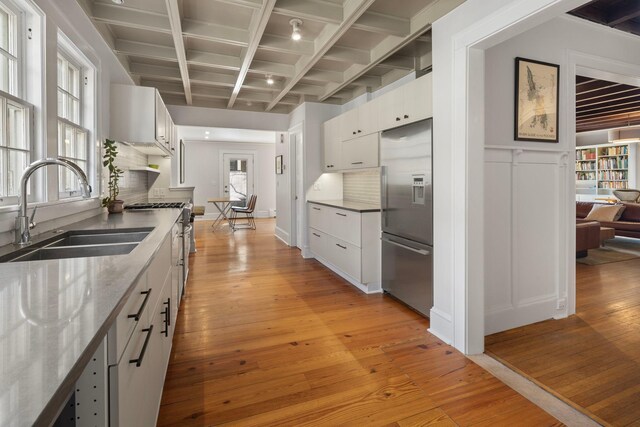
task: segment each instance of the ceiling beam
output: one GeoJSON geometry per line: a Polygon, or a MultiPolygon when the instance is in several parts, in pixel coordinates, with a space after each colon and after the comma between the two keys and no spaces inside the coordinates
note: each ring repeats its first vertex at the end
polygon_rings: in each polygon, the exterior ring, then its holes
{"type": "Polygon", "coordinates": [[[192,103],[191,85],[190,81],[183,36],[181,22],[178,0],[166,0],[166,4],[170,23],[172,36],[174,43],[184,90],[185,97],[187,105],[191,105],[192,103]]]}
{"type": "Polygon", "coordinates": [[[339,24],[343,19],[343,8],[337,4],[328,2],[313,0],[278,0],[277,4],[273,11],[274,13],[297,18],[330,24],[339,24]]]}
{"type": "Polygon", "coordinates": [[[169,19],[166,15],[130,8],[119,5],[108,4],[96,2],[93,5],[93,11],[92,16],[95,21],[108,24],[112,24],[124,26],[131,28],[170,34],[171,30],[169,19]]]}
{"type": "Polygon", "coordinates": [[[184,19],[182,24],[184,37],[186,37],[245,47],[249,44],[250,34],[248,29],[220,25],[204,23],[204,22],[187,19],[184,19]]]}
{"type": "Polygon", "coordinates": [[[615,7],[611,7],[611,11],[607,15],[606,20],[606,24],[610,26],[614,27],[622,23],[636,18],[640,16],[640,4],[635,0],[618,3],[615,7]]]}
{"type": "Polygon", "coordinates": [[[182,77],[179,70],[173,67],[166,67],[133,62],[130,64],[129,71],[131,74],[147,78],[149,77],[166,80],[177,81],[181,81],[182,77]]]}
{"type": "MultiPolygon", "coordinates": [[[[267,107],[267,111],[271,110],[299,81],[326,53],[348,30],[353,24],[371,5],[376,0],[345,0],[343,8],[344,20],[338,25],[327,24],[316,40],[316,48],[314,54],[310,56],[304,56],[295,64],[295,75],[285,83],[284,89],[277,94],[267,107]]],[[[307,2],[298,2],[302,4],[307,2]]]]}
{"type": "Polygon", "coordinates": [[[114,50],[118,53],[130,56],[135,56],[168,61],[173,62],[177,62],[177,57],[175,49],[173,47],[158,45],[144,43],[121,39],[117,39],[114,44],[114,50]]]}
{"type": "Polygon", "coordinates": [[[366,12],[357,20],[353,26],[354,29],[377,33],[404,37],[408,35],[410,31],[410,19],[404,19],[374,12],[366,12]]]}
{"type": "Polygon", "coordinates": [[[324,56],[324,59],[345,62],[361,64],[369,64],[371,57],[369,50],[351,48],[351,47],[342,46],[334,45],[328,50],[324,56]]]}
{"type": "Polygon", "coordinates": [[[436,0],[430,4],[414,16],[410,21],[410,33],[404,37],[389,35],[371,50],[371,62],[367,65],[354,64],[343,73],[343,81],[338,83],[329,83],[325,92],[318,100],[324,101],[349,85],[354,81],[365,74],[418,37],[422,36],[431,26],[433,22],[446,14],[464,2],[464,0],[436,0]]]}
{"type": "Polygon", "coordinates": [[[249,43],[244,53],[244,57],[240,68],[234,88],[228,102],[227,108],[232,108],[245,79],[250,66],[252,62],[269,19],[276,2],[276,0],[265,0],[263,5],[257,13],[257,16],[254,14],[250,27],[249,32],[251,36],[249,43]]]}

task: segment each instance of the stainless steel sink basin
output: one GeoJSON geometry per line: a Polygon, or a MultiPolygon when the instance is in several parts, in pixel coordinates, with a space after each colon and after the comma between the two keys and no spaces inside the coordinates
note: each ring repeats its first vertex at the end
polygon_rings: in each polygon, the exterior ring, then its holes
{"type": "Polygon", "coordinates": [[[136,247],[138,243],[126,243],[122,244],[90,245],[79,246],[57,247],[50,246],[37,249],[13,259],[9,262],[18,262],[59,259],[91,257],[128,254],[136,247]]]}
{"type": "Polygon", "coordinates": [[[149,231],[141,231],[137,232],[120,232],[93,234],[87,234],[84,232],[72,232],[66,233],[65,237],[47,246],[49,247],[73,246],[84,245],[94,245],[120,243],[132,243],[142,241],[149,233],[149,231]]]}
{"type": "Polygon", "coordinates": [[[74,230],[46,238],[29,246],[6,253],[0,255],[0,263],[7,262],[17,262],[103,256],[129,254],[154,228],[80,230],[74,230]]]}

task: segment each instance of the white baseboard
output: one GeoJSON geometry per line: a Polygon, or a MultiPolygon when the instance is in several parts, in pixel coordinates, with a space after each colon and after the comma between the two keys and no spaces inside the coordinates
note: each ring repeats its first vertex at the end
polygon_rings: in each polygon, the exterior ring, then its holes
{"type": "Polygon", "coordinates": [[[430,319],[430,327],[427,331],[447,344],[451,345],[453,342],[453,324],[451,316],[450,316],[434,307],[430,310],[429,321],[430,319]]]}
{"type": "Polygon", "coordinates": [[[284,243],[288,246],[290,246],[290,245],[289,241],[290,237],[289,233],[282,229],[276,226],[275,231],[275,236],[284,243]]]}
{"type": "Polygon", "coordinates": [[[379,282],[372,284],[366,285],[359,282],[350,276],[345,273],[335,266],[326,260],[311,253],[311,258],[314,258],[332,271],[337,274],[352,285],[358,289],[366,294],[372,294],[381,293],[382,291],[381,287],[379,282]],[[371,285],[375,285],[373,286],[370,288],[371,285]]]}

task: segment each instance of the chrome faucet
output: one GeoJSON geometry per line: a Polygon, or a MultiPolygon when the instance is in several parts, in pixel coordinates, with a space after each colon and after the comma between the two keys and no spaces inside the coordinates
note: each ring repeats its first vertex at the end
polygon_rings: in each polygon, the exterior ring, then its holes
{"type": "Polygon", "coordinates": [[[30,230],[35,227],[34,217],[35,217],[36,208],[35,207],[30,218],[27,214],[27,186],[30,176],[37,170],[48,165],[55,165],[67,167],[76,175],[80,183],[81,194],[85,198],[90,198],[91,187],[83,170],[76,164],[64,158],[44,158],[31,163],[25,170],[22,175],[20,183],[19,206],[18,214],[15,225],[15,244],[21,246],[25,246],[31,243],[30,230]]]}

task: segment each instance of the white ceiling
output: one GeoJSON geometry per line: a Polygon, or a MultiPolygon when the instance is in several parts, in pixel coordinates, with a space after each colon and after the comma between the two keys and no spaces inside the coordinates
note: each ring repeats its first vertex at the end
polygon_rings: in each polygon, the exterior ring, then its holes
{"type": "Polygon", "coordinates": [[[187,141],[200,141],[223,142],[275,143],[276,136],[276,132],[272,131],[267,131],[240,129],[206,127],[194,126],[178,126],[178,134],[181,139],[187,141]]]}
{"type": "Polygon", "coordinates": [[[310,101],[342,104],[368,91],[374,91],[416,70],[431,66],[431,23],[460,4],[465,0],[125,0],[123,5],[114,4],[111,0],[78,0],[108,43],[137,83],[158,88],[167,104],[239,109],[257,111],[289,112],[302,102],[310,101]],[[292,26],[288,23],[293,18],[302,19],[302,39],[296,42],[291,39],[292,26]],[[276,84],[271,86],[266,83],[266,74],[272,74],[276,84]]]}

